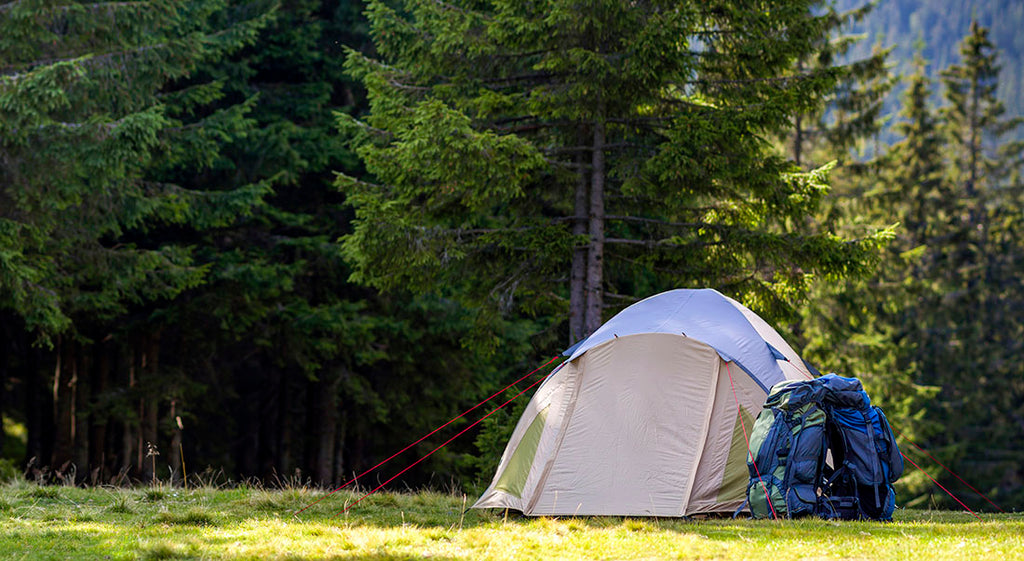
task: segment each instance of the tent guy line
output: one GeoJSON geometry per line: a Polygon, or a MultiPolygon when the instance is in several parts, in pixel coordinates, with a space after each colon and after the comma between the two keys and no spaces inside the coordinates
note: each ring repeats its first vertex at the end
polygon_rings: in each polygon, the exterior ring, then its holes
{"type": "Polygon", "coordinates": [[[398,477],[456,439],[522,395],[548,378],[553,373],[549,373],[534,382],[509,399],[441,444],[422,457],[399,472],[337,513],[336,516],[340,515],[346,512],[364,499],[373,494],[398,477]]]}
{"type": "Polygon", "coordinates": [[[980,521],[981,521],[981,517],[972,510],[950,491],[943,486],[922,468],[905,454],[901,452],[904,459],[908,461],[913,465],[934,483],[960,504],[964,508],[980,521]]]}
{"type": "Polygon", "coordinates": [[[918,445],[898,430],[896,430],[897,435],[905,440],[923,453],[965,485],[1001,512],[1005,513],[1005,511],[980,491],[962,478],[956,473],[942,463],[927,451],[918,445]]]}
{"type": "MultiPolygon", "coordinates": [[[[742,414],[763,404],[759,394],[782,380],[815,379],[802,359],[768,323],[737,302],[713,290],[680,289],[657,295],[626,308],[590,336],[563,353],[570,356],[553,370],[338,512],[343,514],[546,379],[518,423],[490,487],[472,508],[514,508],[529,516],[559,514],[546,495],[573,492],[588,501],[584,514],[679,516],[700,512],[733,512],[742,502],[741,489],[727,483],[747,471],[744,459],[735,464],[731,448],[750,458],[750,437],[742,414]],[[677,453],[701,452],[658,469],[659,454],[635,465],[652,436],[682,433],[669,443],[677,453]],[[659,505],[633,505],[632,494],[623,481],[659,483],[659,505]],[[700,399],[685,410],[701,418],[680,420],[679,406],[689,395],[700,399]],[[617,442],[629,449],[609,466],[608,446],[617,442]],[[620,482],[614,493],[589,488],[610,477],[620,482]],[[724,405],[730,388],[738,411],[734,421],[724,414],[733,404],[724,405]],[[608,439],[622,431],[621,425],[641,432],[626,439],[608,439]],[[734,364],[749,376],[735,381],[730,368],[734,364]],[[593,460],[557,461],[560,455],[593,460]],[[636,374],[622,378],[623,369],[636,374]],[[620,421],[609,425],[609,415],[620,421]]],[[[555,357],[306,507],[300,513],[371,472],[559,359],[555,357]]],[[[902,456],[974,516],[969,507],[904,454],[902,456]]]]}
{"type": "Polygon", "coordinates": [[[465,411],[406,446],[380,462],[349,480],[322,497],[295,512],[296,516],[329,497],[361,478],[367,475],[439,431],[478,408],[507,390],[549,365],[560,357],[556,356],[546,362],[465,411]]]}

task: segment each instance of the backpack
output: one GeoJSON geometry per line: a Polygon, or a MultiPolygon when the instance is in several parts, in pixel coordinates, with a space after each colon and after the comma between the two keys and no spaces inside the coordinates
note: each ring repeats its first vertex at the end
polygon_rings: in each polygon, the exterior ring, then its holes
{"type": "Polygon", "coordinates": [[[891,428],[882,410],[872,405],[859,380],[832,375],[819,378],[826,387],[826,398],[823,403],[826,414],[826,442],[831,454],[831,464],[823,467],[824,478],[819,515],[825,518],[891,520],[895,505],[895,492],[892,485],[903,473],[904,463],[891,428]]]}
{"type": "Polygon", "coordinates": [[[747,488],[747,502],[755,518],[780,517],[797,517],[816,513],[818,509],[818,496],[821,485],[825,446],[826,414],[820,404],[824,388],[810,381],[785,381],[773,386],[752,430],[747,464],[750,477],[747,488]]]}
{"type": "Polygon", "coordinates": [[[903,474],[903,462],[888,422],[880,408],[872,406],[859,380],[830,374],[813,380],[782,382],[773,386],[753,428],[747,462],[750,479],[747,488],[747,502],[754,518],[818,515],[825,518],[890,520],[895,506],[895,493],[891,485],[903,474]]]}

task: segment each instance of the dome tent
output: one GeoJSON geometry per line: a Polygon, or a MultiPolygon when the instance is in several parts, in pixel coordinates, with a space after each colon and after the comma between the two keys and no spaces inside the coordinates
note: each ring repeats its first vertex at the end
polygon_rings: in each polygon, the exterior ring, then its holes
{"type": "Polygon", "coordinates": [[[747,442],[744,430],[749,432],[771,386],[783,380],[811,378],[808,367],[778,333],[761,318],[737,302],[711,289],[679,289],[652,296],[623,310],[586,339],[567,351],[571,356],[543,382],[527,406],[510,439],[493,480],[473,508],[509,508],[530,515],[613,515],[680,516],[711,512],[733,512],[745,499],[747,442]]]}

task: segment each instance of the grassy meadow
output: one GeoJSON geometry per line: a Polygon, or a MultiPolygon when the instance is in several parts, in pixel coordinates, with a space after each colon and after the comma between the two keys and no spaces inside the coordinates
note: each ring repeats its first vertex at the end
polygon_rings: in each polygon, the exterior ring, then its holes
{"type": "Polygon", "coordinates": [[[0,486],[0,559],[325,559],[382,560],[435,559],[448,560],[583,559],[1016,559],[1024,555],[1024,514],[983,514],[980,522],[968,513],[898,510],[895,523],[831,522],[814,519],[793,521],[695,520],[620,518],[521,518],[488,511],[464,511],[465,497],[447,493],[385,494],[371,496],[343,515],[338,512],[360,495],[341,491],[297,516],[294,512],[323,496],[324,492],[303,488],[272,490],[249,487],[225,488],[205,487],[184,489],[159,486],[133,489],[107,488],[43,487],[21,482],[0,486]]]}

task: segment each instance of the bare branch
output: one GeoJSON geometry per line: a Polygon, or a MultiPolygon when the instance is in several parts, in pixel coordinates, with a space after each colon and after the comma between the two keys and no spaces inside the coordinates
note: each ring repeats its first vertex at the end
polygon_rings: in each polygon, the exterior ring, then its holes
{"type": "Polygon", "coordinates": [[[715,227],[715,225],[702,222],[670,222],[658,219],[616,215],[608,215],[604,218],[608,220],[615,220],[631,222],[646,223],[666,226],[688,228],[715,227]]]}

